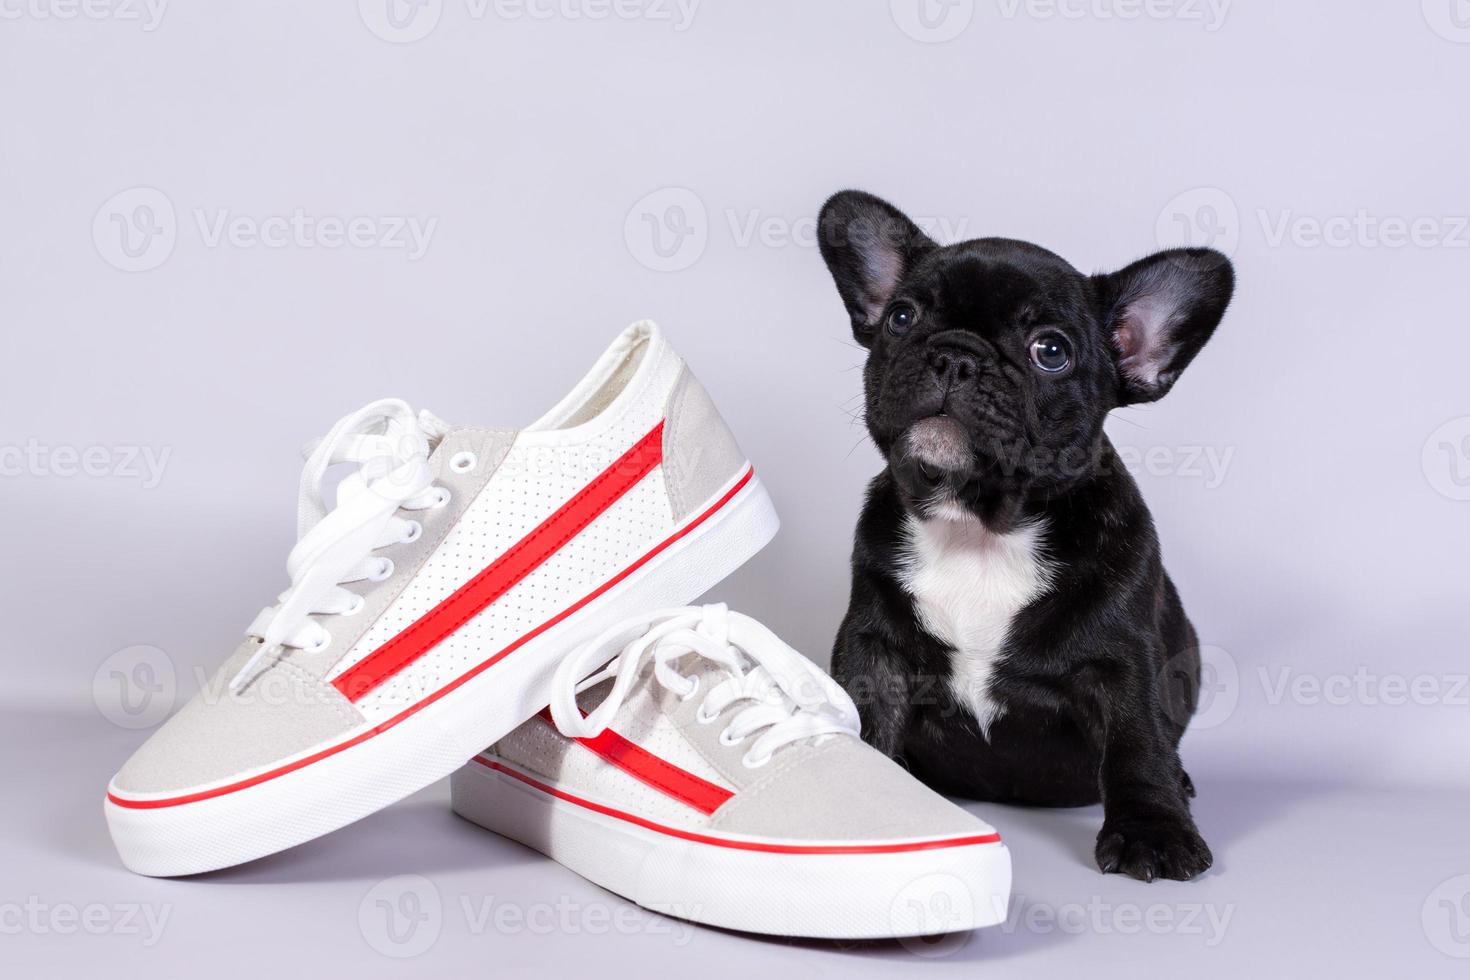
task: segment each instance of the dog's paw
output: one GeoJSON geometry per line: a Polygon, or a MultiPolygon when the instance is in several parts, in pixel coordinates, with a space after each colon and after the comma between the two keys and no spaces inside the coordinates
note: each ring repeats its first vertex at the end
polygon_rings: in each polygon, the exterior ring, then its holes
{"type": "Polygon", "coordinates": [[[1156,879],[1189,880],[1211,868],[1213,858],[1209,848],[1188,818],[1170,817],[1105,821],[1097,842],[1095,855],[1098,866],[1105,873],[1120,873],[1147,882],[1156,879]]]}

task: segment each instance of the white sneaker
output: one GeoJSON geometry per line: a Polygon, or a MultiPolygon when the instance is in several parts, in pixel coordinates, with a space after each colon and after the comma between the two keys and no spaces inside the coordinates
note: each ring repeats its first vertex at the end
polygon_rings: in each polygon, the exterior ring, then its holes
{"type": "Polygon", "coordinates": [[[820,938],[873,938],[930,935],[994,924],[1005,920],[1010,884],[1009,853],[991,827],[922,785],[903,769],[859,739],[856,707],[833,680],[756,621],[718,606],[663,611],[618,625],[562,662],[553,686],[552,708],[496,743],[451,777],[453,807],[462,817],[541,851],[590,880],[649,909],[710,925],[759,933],[820,938]],[[616,653],[613,662],[583,682],[581,677],[616,653]]]}
{"type": "Polygon", "coordinates": [[[292,586],[250,626],[246,638],[204,690],[155,733],[118,772],[108,787],[105,812],[117,849],[128,868],[151,876],[188,874],[229,866],[290,847],[363,817],[441,778],[549,702],[551,674],[567,651],[633,612],[696,598],[756,553],[778,528],[771,503],[706,394],[652,323],[643,322],[624,332],[571,394],[539,421],[520,432],[448,425],[397,400],[377,401],[341,419],[310,453],[301,482],[299,540],[287,562],[292,586]],[[358,464],[328,504],[321,485],[329,465],[358,464]]]}

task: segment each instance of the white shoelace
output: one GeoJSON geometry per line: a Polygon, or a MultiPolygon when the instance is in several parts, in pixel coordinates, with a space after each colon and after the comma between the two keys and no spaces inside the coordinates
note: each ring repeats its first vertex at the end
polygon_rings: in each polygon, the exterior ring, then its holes
{"type": "Polygon", "coordinates": [[[382,398],[340,419],[326,436],[307,447],[298,507],[298,540],[287,560],[291,586],[255,618],[246,633],[263,638],[262,645],[229,684],[232,691],[242,690],[276,651],[292,647],[319,653],[330,641],[330,632],[309,617],[321,615],[351,615],[362,609],[363,598],[340,586],[364,580],[381,581],[393,574],[392,559],[371,554],[378,549],[415,540],[423,532],[420,523],[397,515],[400,510],[422,510],[448,503],[448,491],[434,485],[428,458],[432,446],[447,432],[447,425],[427,411],[416,414],[403,400],[382,398]],[[329,467],[343,463],[358,463],[358,467],[337,486],[335,506],[328,510],[321,485],[329,467]]]}
{"type": "Polygon", "coordinates": [[[621,623],[572,653],[559,665],[552,685],[551,715],[560,732],[569,737],[593,738],[607,729],[635,683],[645,660],[652,656],[656,681],[685,700],[695,696],[700,680],[678,672],[674,662],[692,654],[719,665],[726,677],[706,693],[695,717],[700,723],[711,724],[732,704],[747,704],[732,715],[720,741],[732,746],[759,732],[741,761],[750,769],[763,765],[783,746],[803,740],[838,734],[859,735],[859,713],[848,695],[833,679],[756,620],[718,605],[662,610],[621,623]],[[584,718],[576,694],[611,677],[616,679],[607,697],[584,718]],[[610,663],[584,680],[582,676],[620,648],[610,663]]]}

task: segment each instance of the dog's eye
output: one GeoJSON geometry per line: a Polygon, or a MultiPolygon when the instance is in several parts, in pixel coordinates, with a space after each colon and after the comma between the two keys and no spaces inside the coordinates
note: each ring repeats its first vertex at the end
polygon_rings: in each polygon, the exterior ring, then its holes
{"type": "Polygon", "coordinates": [[[1030,357],[1034,365],[1044,372],[1054,374],[1064,371],[1070,366],[1072,359],[1070,344],[1061,334],[1054,332],[1047,332],[1035,337],[1030,346],[1030,357]]]}
{"type": "Polygon", "coordinates": [[[895,336],[900,336],[909,330],[919,319],[919,312],[912,304],[902,303],[894,307],[890,313],[887,322],[888,331],[895,336]]]}

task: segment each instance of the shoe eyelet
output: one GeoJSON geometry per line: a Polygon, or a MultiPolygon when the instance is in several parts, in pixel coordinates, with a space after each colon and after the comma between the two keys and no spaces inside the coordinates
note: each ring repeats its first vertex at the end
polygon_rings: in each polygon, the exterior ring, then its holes
{"type": "Polygon", "coordinates": [[[698,677],[690,678],[691,682],[690,687],[684,693],[677,695],[678,699],[686,702],[692,698],[698,691],[700,687],[700,681],[698,677]]]}
{"type": "Polygon", "coordinates": [[[313,643],[305,648],[305,652],[311,654],[315,654],[323,652],[330,646],[332,638],[330,632],[323,630],[318,642],[313,643]]]}
{"type": "Polygon", "coordinates": [[[400,543],[406,544],[415,542],[422,536],[423,530],[422,524],[416,520],[408,521],[408,528],[400,543]]]}
{"type": "Polygon", "coordinates": [[[349,617],[354,616],[361,612],[366,605],[366,601],[364,597],[360,595],[355,595],[351,604],[341,615],[349,617]]]}
{"type": "Polygon", "coordinates": [[[446,488],[441,486],[436,488],[437,494],[437,500],[430,505],[430,509],[441,509],[447,506],[450,502],[452,498],[451,492],[446,488]]]}
{"type": "Polygon", "coordinates": [[[716,721],[719,717],[718,713],[713,713],[707,712],[704,704],[701,704],[695,714],[695,719],[698,724],[703,725],[709,725],[716,721]]]}
{"type": "Polygon", "coordinates": [[[741,761],[743,766],[748,769],[755,769],[760,768],[769,763],[772,757],[769,753],[759,758],[753,758],[751,753],[747,752],[741,761]]]}
{"type": "Polygon", "coordinates": [[[473,452],[462,451],[457,453],[450,459],[449,466],[452,471],[458,474],[470,473],[477,464],[477,457],[473,452]]]}
{"type": "Polygon", "coordinates": [[[388,558],[380,558],[378,568],[373,572],[368,575],[368,581],[379,582],[385,581],[393,575],[395,568],[394,562],[388,558]]]}
{"type": "Polygon", "coordinates": [[[724,746],[731,747],[741,744],[745,740],[745,736],[733,736],[730,729],[726,728],[720,733],[719,740],[720,744],[724,746]]]}

